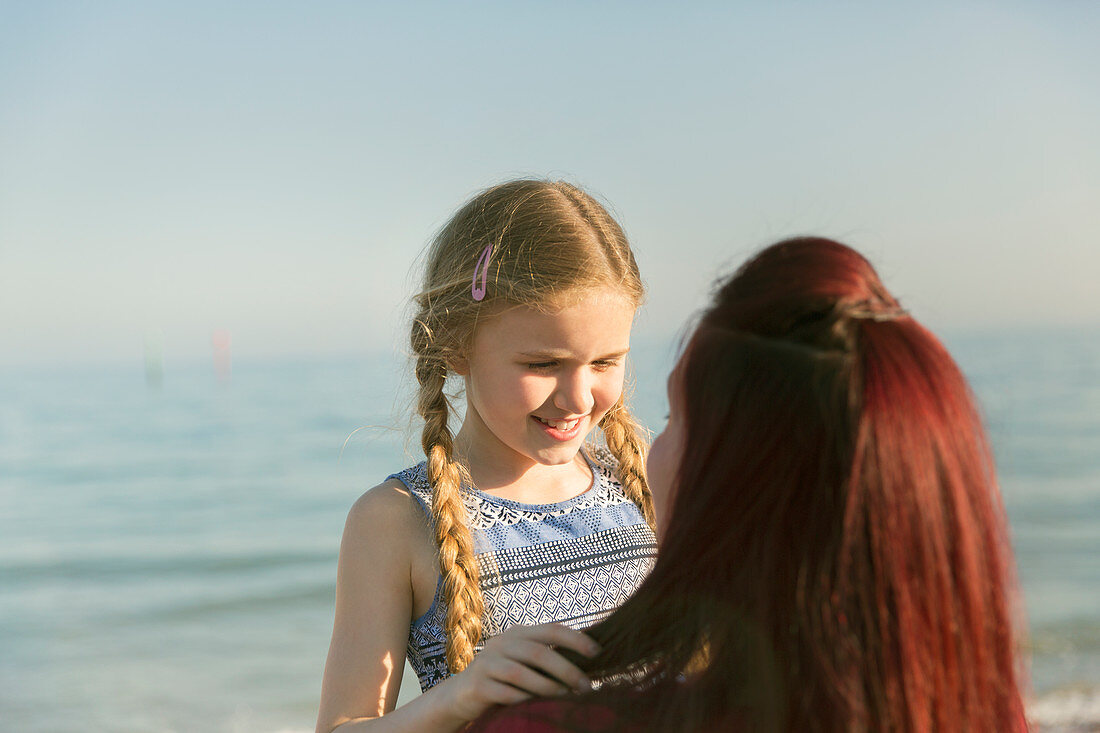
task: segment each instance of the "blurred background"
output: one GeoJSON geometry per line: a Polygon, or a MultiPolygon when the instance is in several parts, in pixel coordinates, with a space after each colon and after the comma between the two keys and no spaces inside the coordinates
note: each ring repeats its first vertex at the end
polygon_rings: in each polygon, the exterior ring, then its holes
{"type": "Polygon", "coordinates": [[[919,11],[861,3],[696,3],[267,3],[0,2],[0,720],[13,731],[312,731],[332,617],[336,554],[346,511],[362,491],[420,458],[408,403],[412,378],[404,342],[422,247],[462,202],[485,186],[518,176],[564,177],[604,199],[629,234],[651,293],[633,335],[637,412],[650,429],[662,428],[664,381],[682,325],[705,301],[711,282],[760,247],[785,236],[819,232],[866,252],[912,313],[941,334],[970,377],[989,421],[1014,537],[1029,628],[1033,716],[1053,728],[1100,729],[1100,301],[1094,291],[1100,268],[1100,5],[1092,3],[925,3],[919,11]]]}

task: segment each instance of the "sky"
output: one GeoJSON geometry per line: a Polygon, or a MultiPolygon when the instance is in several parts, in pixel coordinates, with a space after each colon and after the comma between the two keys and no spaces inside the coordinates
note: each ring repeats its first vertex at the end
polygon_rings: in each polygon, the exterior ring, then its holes
{"type": "Polygon", "coordinates": [[[1100,205],[1100,4],[1088,2],[874,4],[870,3],[424,3],[0,2],[0,365],[138,361],[151,338],[169,361],[209,357],[212,334],[231,334],[234,357],[244,359],[399,351],[420,254],[431,236],[469,196],[489,185],[520,176],[563,178],[587,188],[608,205],[629,235],[650,293],[634,339],[668,341],[705,301],[711,284],[754,251],[785,236],[812,233],[835,237],[863,251],[914,315],[941,330],[1100,325],[1100,205]]]}

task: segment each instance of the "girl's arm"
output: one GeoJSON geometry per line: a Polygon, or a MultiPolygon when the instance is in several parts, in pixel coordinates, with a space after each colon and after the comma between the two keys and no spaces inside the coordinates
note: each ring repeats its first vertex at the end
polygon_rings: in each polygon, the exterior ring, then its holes
{"type": "Polygon", "coordinates": [[[555,645],[589,655],[595,653],[595,644],[587,636],[557,624],[514,628],[489,641],[467,669],[394,711],[405,662],[405,651],[413,609],[413,560],[420,542],[432,540],[419,507],[399,482],[387,482],[366,493],[352,508],[345,527],[338,566],[334,630],[324,674],[317,732],[456,731],[495,704],[513,704],[537,695],[555,695],[572,689],[585,690],[589,685],[580,670],[551,648],[555,645]]]}
{"type": "Polygon", "coordinates": [[[358,718],[379,717],[395,707],[405,662],[405,653],[413,604],[412,561],[415,541],[425,533],[415,502],[396,480],[390,480],[365,493],[350,510],[342,539],[337,574],[335,618],[331,643],[325,668],[317,727],[318,733],[327,733],[342,723],[358,718]]]}

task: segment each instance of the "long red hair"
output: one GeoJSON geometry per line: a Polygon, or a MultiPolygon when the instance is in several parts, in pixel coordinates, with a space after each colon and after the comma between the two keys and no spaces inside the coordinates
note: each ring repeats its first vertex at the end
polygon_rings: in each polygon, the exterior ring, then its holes
{"type": "Polygon", "coordinates": [[[783,241],[760,252],[721,286],[686,345],[674,382],[686,427],[686,439],[656,568],[631,600],[590,632],[604,647],[599,657],[581,663],[606,683],[591,698],[613,708],[626,726],[666,731],[729,729],[772,730],[1011,731],[1025,729],[1011,604],[1016,587],[1007,528],[984,431],[966,380],[940,341],[899,307],[866,259],[847,246],[818,237],[783,241]]]}

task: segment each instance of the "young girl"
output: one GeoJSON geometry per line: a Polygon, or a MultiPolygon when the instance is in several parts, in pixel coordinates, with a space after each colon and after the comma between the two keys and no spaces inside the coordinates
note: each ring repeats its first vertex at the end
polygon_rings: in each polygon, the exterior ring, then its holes
{"type": "Polygon", "coordinates": [[[624,369],[633,317],[645,291],[622,229],[593,198],[567,183],[521,180],[487,189],[461,208],[432,243],[411,332],[425,462],[396,474],[361,497],[349,514],[340,552],[334,630],[325,672],[317,732],[457,730],[490,706],[588,687],[588,679],[555,648],[591,655],[598,647],[578,629],[603,619],[635,590],[654,563],[653,509],[644,473],[644,450],[623,400],[624,369]],[[464,379],[466,412],[460,431],[453,435],[448,417],[453,409],[444,388],[451,373],[464,379]],[[394,711],[406,655],[426,693],[394,711]],[[584,444],[595,426],[602,428],[606,449],[584,444]]]}

